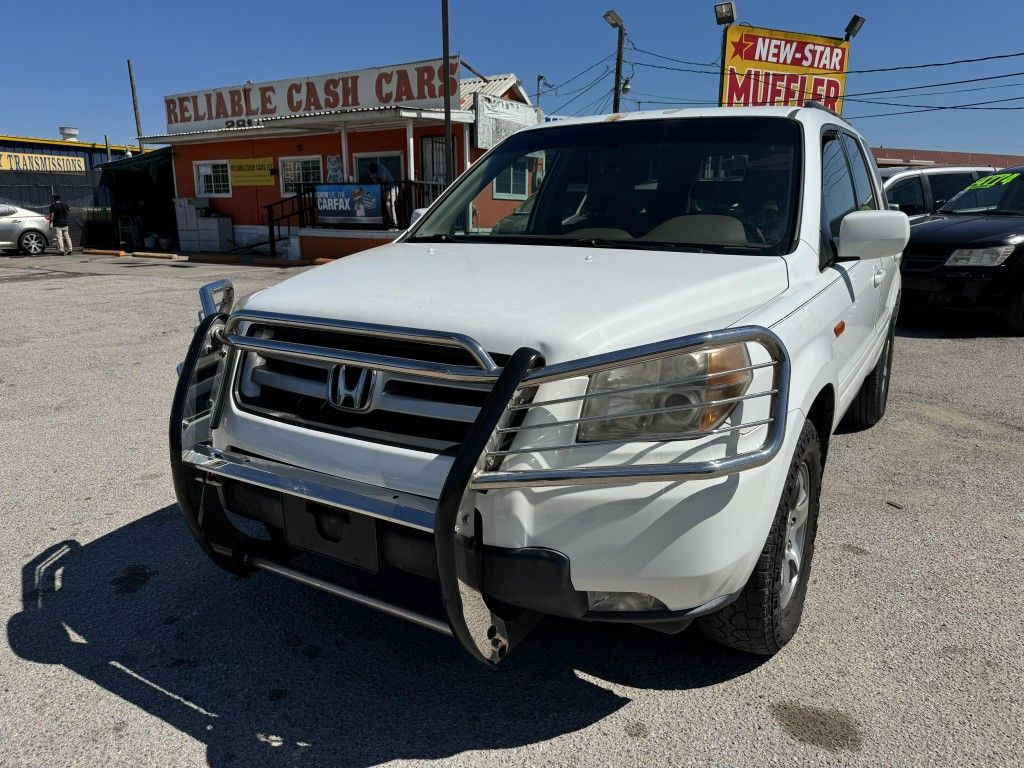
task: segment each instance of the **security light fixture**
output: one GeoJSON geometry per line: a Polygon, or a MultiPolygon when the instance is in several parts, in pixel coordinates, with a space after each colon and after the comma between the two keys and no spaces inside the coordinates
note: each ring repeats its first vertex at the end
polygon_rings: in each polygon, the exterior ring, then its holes
{"type": "Polygon", "coordinates": [[[610,26],[617,29],[624,29],[624,21],[615,10],[608,10],[603,15],[603,17],[610,26]]]}
{"type": "Polygon", "coordinates": [[[736,21],[736,11],[734,2],[724,2],[714,4],[715,17],[717,25],[728,25],[736,21]]]}
{"type": "Polygon", "coordinates": [[[630,92],[631,88],[630,79],[626,78],[623,83],[621,89],[621,93],[625,94],[630,92]]]}
{"type": "Polygon", "coordinates": [[[865,17],[854,14],[847,26],[845,30],[844,41],[849,41],[851,38],[856,36],[862,27],[865,21],[865,17]]]}

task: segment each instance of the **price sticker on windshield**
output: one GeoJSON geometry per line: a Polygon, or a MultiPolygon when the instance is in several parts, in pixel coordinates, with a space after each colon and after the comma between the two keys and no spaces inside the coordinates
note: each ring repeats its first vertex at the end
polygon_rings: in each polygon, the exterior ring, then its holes
{"type": "Polygon", "coordinates": [[[995,186],[1006,185],[1022,175],[1018,172],[1016,173],[1004,173],[989,175],[978,179],[966,188],[967,190],[974,189],[987,189],[995,186]]]}

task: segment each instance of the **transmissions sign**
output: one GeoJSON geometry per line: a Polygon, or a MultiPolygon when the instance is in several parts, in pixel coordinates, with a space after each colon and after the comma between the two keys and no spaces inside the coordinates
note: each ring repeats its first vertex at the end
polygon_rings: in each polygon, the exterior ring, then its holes
{"type": "Polygon", "coordinates": [[[828,108],[841,113],[849,53],[849,42],[838,38],[735,25],[726,28],[720,98],[721,106],[801,106],[807,100],[818,101],[828,108]]]}

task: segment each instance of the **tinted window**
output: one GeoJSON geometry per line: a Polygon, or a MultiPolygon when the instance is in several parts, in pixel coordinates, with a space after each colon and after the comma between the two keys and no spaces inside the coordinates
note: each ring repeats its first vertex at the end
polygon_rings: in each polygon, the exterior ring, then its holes
{"type": "Polygon", "coordinates": [[[801,137],[798,124],[785,119],[728,117],[642,120],[548,127],[514,134],[472,167],[433,212],[422,218],[410,234],[410,240],[439,239],[467,242],[501,241],[540,245],[591,242],[595,247],[779,254],[789,252],[796,224],[800,173],[801,137]],[[530,215],[513,224],[516,205],[505,193],[534,194],[530,215]],[[517,174],[523,177],[518,189],[514,183],[517,174]]]}
{"type": "Polygon", "coordinates": [[[838,237],[842,218],[856,208],[853,184],[842,147],[836,133],[826,136],[822,152],[822,197],[825,216],[832,235],[838,237]]]}
{"type": "Polygon", "coordinates": [[[12,207],[0,205],[0,216],[10,216],[16,213],[16,209],[12,207]]]}
{"type": "Polygon", "coordinates": [[[986,175],[974,181],[948,201],[942,208],[942,212],[960,212],[969,213],[994,209],[1024,212],[1024,171],[1008,171],[986,175]]]}
{"type": "Polygon", "coordinates": [[[928,174],[934,208],[937,208],[973,182],[973,174],[968,172],[960,173],[944,173],[928,174]]]}
{"type": "Polygon", "coordinates": [[[898,204],[900,210],[909,215],[927,213],[922,185],[919,176],[914,176],[897,182],[886,191],[888,202],[898,204]]]}
{"type": "Polygon", "coordinates": [[[857,141],[847,134],[843,134],[843,141],[847,151],[852,172],[856,195],[857,209],[866,210],[876,209],[874,188],[871,179],[872,173],[857,141]]]}

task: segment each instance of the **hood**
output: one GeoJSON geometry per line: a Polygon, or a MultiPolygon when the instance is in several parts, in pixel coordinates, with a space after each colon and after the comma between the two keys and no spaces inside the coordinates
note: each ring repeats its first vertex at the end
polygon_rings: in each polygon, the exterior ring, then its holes
{"type": "Polygon", "coordinates": [[[397,243],[358,253],[303,273],[251,296],[245,307],[250,309],[460,333],[473,337],[492,353],[510,354],[522,346],[533,346],[551,363],[732,325],[788,287],[787,268],[782,257],[497,244],[421,244],[397,243]]]}
{"type": "Polygon", "coordinates": [[[953,246],[974,246],[983,247],[1007,243],[1008,238],[1016,236],[1024,236],[1024,216],[969,214],[946,214],[936,213],[912,225],[909,241],[913,244],[947,244],[953,246]]]}

